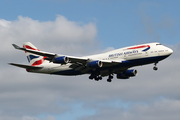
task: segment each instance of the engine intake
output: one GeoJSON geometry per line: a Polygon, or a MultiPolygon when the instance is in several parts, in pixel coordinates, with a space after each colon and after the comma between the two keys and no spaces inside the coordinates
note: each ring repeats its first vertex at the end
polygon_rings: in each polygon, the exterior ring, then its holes
{"type": "Polygon", "coordinates": [[[117,74],[117,78],[120,79],[130,79],[128,78],[133,77],[137,75],[137,70],[131,69],[133,70],[128,70],[119,74],[117,74]]]}
{"type": "Polygon", "coordinates": [[[103,63],[101,61],[97,60],[98,61],[93,61],[88,63],[88,66],[91,68],[99,68],[103,66],[103,63]]]}
{"type": "Polygon", "coordinates": [[[69,62],[69,58],[65,56],[60,56],[62,57],[56,57],[53,61],[53,63],[63,64],[67,64],[69,62]]]}

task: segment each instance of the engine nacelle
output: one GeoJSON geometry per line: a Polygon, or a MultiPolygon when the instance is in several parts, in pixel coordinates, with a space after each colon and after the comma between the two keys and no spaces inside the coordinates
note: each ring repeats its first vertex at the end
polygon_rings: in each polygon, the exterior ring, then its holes
{"type": "Polygon", "coordinates": [[[63,64],[67,64],[69,61],[68,57],[64,56],[60,56],[62,57],[56,57],[53,61],[53,63],[63,64]]]}
{"type": "Polygon", "coordinates": [[[118,74],[117,73],[117,78],[120,79],[130,79],[128,78],[133,77],[137,75],[137,70],[131,69],[133,70],[128,70],[122,73],[118,74]]]}
{"type": "Polygon", "coordinates": [[[88,63],[88,66],[91,68],[99,68],[103,66],[103,63],[101,61],[97,60],[98,61],[93,61],[88,63]]]}

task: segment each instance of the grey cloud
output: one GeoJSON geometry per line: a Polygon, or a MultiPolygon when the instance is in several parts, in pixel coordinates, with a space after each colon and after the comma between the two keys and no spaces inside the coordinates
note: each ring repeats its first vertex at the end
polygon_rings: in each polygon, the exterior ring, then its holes
{"type": "Polygon", "coordinates": [[[128,110],[124,110],[123,108],[113,107],[101,107],[100,106],[99,111],[96,115],[82,118],[84,120],[93,120],[91,119],[98,120],[108,120],[110,119],[117,120],[121,119],[126,120],[145,120],[143,119],[150,120],[170,120],[168,119],[178,120],[180,116],[178,113],[180,112],[180,102],[179,100],[163,99],[162,100],[154,101],[153,103],[147,104],[143,104],[137,103],[134,105],[128,110]]]}
{"type": "Polygon", "coordinates": [[[114,120],[119,119],[131,120],[138,119],[145,119],[149,120],[152,119],[159,120],[163,119],[167,120],[169,119],[178,120],[180,116],[178,113],[180,112],[180,108],[179,103],[180,103],[179,86],[180,82],[179,81],[180,62],[179,55],[179,44],[174,46],[173,45],[174,54],[165,60],[160,62],[158,65],[159,69],[157,72],[152,70],[153,65],[144,66],[140,67],[136,67],[139,73],[138,76],[127,81],[122,81],[120,82],[117,80],[112,81],[117,83],[114,84],[112,89],[107,88],[110,92],[109,100],[108,97],[106,102],[103,98],[101,102],[99,102],[94,104],[93,108],[96,108],[97,111],[95,115],[83,117],[81,118],[87,120],[93,119],[98,120],[105,119],[103,120],[114,119],[114,120]],[[116,106],[109,105],[106,103],[110,103],[116,102],[112,100],[120,101],[122,102],[120,106],[116,105],[116,106]],[[104,102],[105,106],[99,106],[99,103],[103,104],[104,102]],[[117,90],[113,92],[113,89],[117,90]],[[126,107],[122,107],[124,104],[126,107]]]}
{"type": "MultiPolygon", "coordinates": [[[[71,52],[71,54],[77,53],[81,55],[86,53],[91,46],[94,45],[94,40],[96,36],[97,32],[96,25],[93,23],[84,24],[67,20],[65,17],[58,15],[55,21],[40,22],[36,20],[26,17],[19,16],[17,20],[13,21],[7,21],[3,19],[0,20],[0,39],[2,40],[3,44],[0,49],[1,60],[0,79],[0,112],[1,110],[0,118],[5,119],[21,119],[36,119],[36,117],[28,117],[32,115],[35,116],[44,113],[50,113],[57,114],[65,112],[63,111],[67,111],[72,107],[69,105],[61,106],[61,104],[66,103],[69,98],[65,96],[63,92],[67,90],[71,90],[71,88],[67,89],[66,80],[70,79],[69,77],[65,78],[66,77],[48,76],[34,74],[30,74],[26,73],[24,69],[18,69],[12,66],[7,65],[8,62],[15,62],[27,64],[27,61],[24,52],[18,51],[14,49],[11,45],[13,43],[20,44],[20,45],[24,42],[29,41],[31,42],[40,49],[43,48],[43,50],[52,51],[54,50],[54,52],[67,54],[71,52]],[[64,84],[61,83],[63,80],[64,84]]],[[[46,119],[53,118],[50,117],[46,119]]]]}
{"type": "MultiPolygon", "coordinates": [[[[144,113],[144,117],[148,117],[148,109],[154,110],[159,105],[165,105],[164,100],[157,102],[157,99],[163,97],[168,101],[172,101],[172,102],[166,102],[167,104],[165,108],[171,110],[171,108],[174,112],[177,110],[172,108],[173,101],[180,101],[180,97],[177,91],[180,91],[179,84],[179,72],[180,64],[179,57],[176,57],[179,53],[178,49],[180,45],[176,45],[176,47],[173,46],[174,54],[165,60],[158,64],[159,70],[154,72],[152,69],[153,65],[149,65],[135,68],[138,70],[138,76],[135,77],[128,80],[120,80],[115,78],[112,83],[107,83],[105,78],[101,81],[98,82],[89,80],[87,75],[70,77],[38,74],[28,73],[24,70],[19,68],[13,67],[7,66],[9,67],[0,70],[0,79],[1,77],[0,86],[0,110],[2,115],[7,116],[14,116],[18,118],[22,118],[24,116],[35,116],[43,113],[56,114],[62,114],[67,111],[71,111],[71,105],[79,102],[85,104],[83,105],[84,109],[92,109],[96,110],[96,114],[84,119],[106,119],[104,117],[117,119],[123,117],[130,120],[137,116],[140,118],[141,109],[145,107],[147,112],[144,113]],[[134,104],[132,105],[130,104],[128,112],[125,108],[118,108],[115,106],[107,106],[108,103],[111,103],[117,100],[134,104]],[[139,102],[145,103],[145,105],[138,104],[139,102]],[[99,104],[105,104],[105,106],[99,106],[99,104]],[[110,115],[108,117],[104,114],[110,115]],[[120,117],[119,114],[123,116],[120,117]]],[[[155,112],[150,114],[152,115],[156,113],[155,112]]],[[[177,105],[177,109],[179,108],[177,105]]]]}
{"type": "MultiPolygon", "coordinates": [[[[94,109],[100,109],[100,115],[101,113],[101,107],[96,106],[100,103],[110,102],[115,99],[120,100],[132,102],[142,102],[148,103],[159,97],[163,96],[169,98],[175,99],[179,100],[179,94],[176,92],[179,91],[179,75],[178,71],[179,67],[178,65],[178,60],[174,61],[173,57],[159,63],[159,71],[156,72],[152,70],[153,65],[138,67],[139,72],[138,76],[129,80],[125,81],[115,79],[112,83],[108,84],[105,80],[97,82],[88,80],[88,76],[84,75],[85,76],[68,77],[56,76],[31,74],[27,73],[22,70],[15,72],[16,76],[14,74],[14,80],[9,79],[8,81],[1,81],[2,83],[1,91],[5,91],[1,93],[1,107],[4,112],[12,113],[10,111],[15,109],[19,111],[25,111],[22,113],[26,114],[30,113],[34,115],[39,114],[42,112],[47,112],[57,114],[67,110],[71,109],[68,104],[76,103],[75,101],[83,102],[85,106],[94,109]],[[60,108],[56,103],[58,100],[60,104],[65,104],[65,108],[60,108]],[[177,63],[177,64],[173,64],[172,60],[177,63]],[[6,106],[8,103],[10,106],[6,106]],[[175,72],[168,72],[173,71],[175,72]]],[[[111,108],[118,113],[119,109],[111,108]]],[[[8,75],[4,74],[4,79],[8,78],[8,75]]],[[[11,74],[16,68],[12,70],[8,70],[11,74]]]]}
{"type": "MultiPolygon", "coordinates": [[[[5,34],[0,35],[0,39],[6,39],[4,46],[0,48],[1,52],[0,55],[3,55],[0,71],[0,118],[10,120],[14,119],[31,120],[40,120],[36,116],[46,113],[50,114],[47,120],[56,119],[52,115],[60,115],[69,111],[72,112],[72,104],[83,103],[83,109],[92,109],[96,111],[95,115],[83,117],[85,119],[118,119],[122,118],[123,119],[132,120],[137,118],[142,119],[158,119],[156,118],[163,119],[163,114],[174,119],[179,118],[178,111],[179,113],[179,103],[180,97],[177,91],[180,91],[179,84],[180,84],[179,77],[180,60],[179,55],[179,50],[180,46],[179,44],[172,47],[174,51],[173,55],[158,64],[159,70],[154,72],[152,69],[153,65],[149,65],[141,67],[135,67],[138,71],[138,76],[135,77],[128,80],[120,80],[115,78],[112,83],[107,83],[105,78],[101,81],[98,82],[89,80],[87,75],[69,77],[28,73],[22,69],[7,65],[7,62],[22,62],[26,61],[24,52],[16,51],[12,48],[11,43],[21,44],[23,42],[31,40],[39,49],[61,53],[68,53],[65,48],[69,46],[74,49],[69,50],[73,54],[84,49],[88,51],[88,48],[82,47],[81,40],[85,40],[83,44],[87,43],[88,44],[94,41],[96,34],[90,32],[89,34],[83,34],[92,30],[97,31],[95,25],[90,23],[84,26],[84,25],[74,22],[69,21],[63,17],[58,16],[58,20],[46,22],[41,22],[33,20],[30,18],[19,17],[18,20],[9,22],[5,20],[0,20],[1,32],[4,32],[5,34]],[[68,44],[63,38],[57,34],[60,28],[54,28],[55,24],[61,24],[60,20],[74,29],[77,27],[76,31],[80,30],[79,35],[72,35],[72,39],[75,37],[74,41],[70,40],[70,36],[65,39],[76,45],[68,44]],[[50,36],[46,36],[42,25],[52,26],[51,27],[54,31],[50,36]],[[112,105],[110,104],[115,101],[122,101],[121,105],[129,103],[127,108],[112,105]],[[55,39],[49,42],[44,40],[52,35],[56,35],[55,39]],[[12,26],[13,30],[7,28],[12,26]],[[87,36],[91,33],[90,38],[87,36]],[[159,100],[162,96],[163,100],[159,100]],[[59,41],[58,37],[62,38],[59,41]],[[84,32],[80,33],[82,29],[84,32]],[[91,26],[86,28],[85,26],[91,26]],[[19,26],[19,28],[14,26],[19,26]]],[[[108,51],[114,48],[109,48],[100,52],[108,51]]],[[[85,51],[80,53],[80,54],[90,53],[85,51]]],[[[71,35],[71,32],[66,35],[71,35]]]]}

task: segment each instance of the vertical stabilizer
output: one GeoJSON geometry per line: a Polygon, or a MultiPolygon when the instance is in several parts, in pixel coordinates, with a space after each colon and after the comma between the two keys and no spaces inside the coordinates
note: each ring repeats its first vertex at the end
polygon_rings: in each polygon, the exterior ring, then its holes
{"type": "MultiPolygon", "coordinates": [[[[38,55],[27,52],[25,52],[27,58],[31,66],[37,66],[43,64],[45,57],[40,56],[38,55]]],[[[37,51],[41,51],[34,46],[34,45],[29,42],[25,42],[27,43],[23,43],[23,48],[29,49],[37,51]]]]}

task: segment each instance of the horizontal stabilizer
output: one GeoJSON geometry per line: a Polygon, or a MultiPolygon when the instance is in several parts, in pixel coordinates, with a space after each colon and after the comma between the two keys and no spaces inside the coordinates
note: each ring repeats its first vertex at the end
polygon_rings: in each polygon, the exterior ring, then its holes
{"type": "Polygon", "coordinates": [[[22,68],[28,69],[32,69],[37,70],[38,69],[42,69],[44,67],[34,66],[26,65],[13,63],[8,63],[11,65],[22,68]]]}

